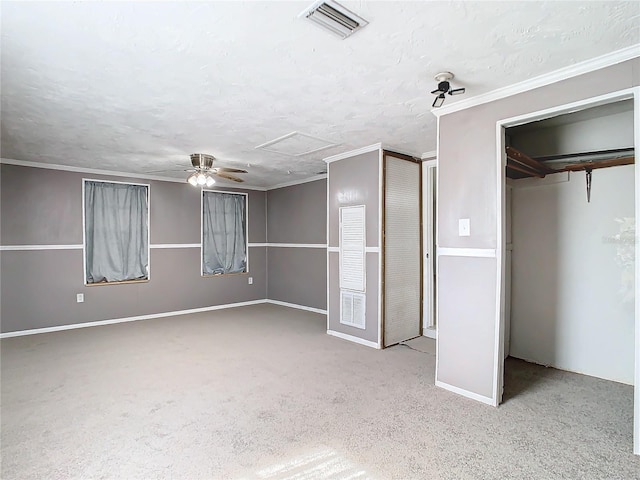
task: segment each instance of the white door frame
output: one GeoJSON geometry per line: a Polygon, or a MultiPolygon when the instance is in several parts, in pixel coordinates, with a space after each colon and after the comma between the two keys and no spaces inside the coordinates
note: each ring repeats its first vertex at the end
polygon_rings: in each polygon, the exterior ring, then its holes
{"type": "MultiPolygon", "coordinates": [[[[497,246],[496,255],[497,263],[496,320],[495,338],[493,398],[497,406],[502,400],[504,372],[505,289],[505,276],[504,257],[506,249],[505,238],[505,171],[506,161],[504,128],[515,126],[623,100],[634,99],[634,147],[636,151],[640,145],[640,86],[619,91],[543,110],[501,120],[496,123],[497,168],[497,246]]],[[[638,230],[640,223],[640,170],[636,162],[635,173],[635,215],[636,227],[635,260],[635,283],[636,287],[635,304],[635,355],[633,453],[640,456],[640,296],[637,292],[640,284],[640,246],[638,230]]]]}
{"type": "Polygon", "coordinates": [[[430,338],[436,338],[437,332],[437,326],[435,320],[435,283],[434,279],[435,265],[435,233],[436,223],[434,207],[434,202],[436,202],[437,190],[435,187],[434,174],[437,167],[437,159],[431,159],[422,161],[422,219],[423,241],[423,317],[423,330],[421,334],[430,338]]]}

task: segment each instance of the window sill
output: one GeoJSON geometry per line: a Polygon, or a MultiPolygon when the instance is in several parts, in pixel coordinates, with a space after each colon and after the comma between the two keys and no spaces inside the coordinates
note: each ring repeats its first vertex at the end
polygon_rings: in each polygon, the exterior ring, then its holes
{"type": "Polygon", "coordinates": [[[202,279],[203,278],[214,278],[225,277],[234,276],[249,275],[249,272],[239,272],[237,273],[217,274],[201,274],[202,279]]]}
{"type": "Polygon", "coordinates": [[[89,283],[85,283],[85,286],[88,287],[101,286],[114,285],[133,284],[148,283],[150,279],[142,279],[140,280],[131,280],[121,281],[107,282],[89,283]]]}

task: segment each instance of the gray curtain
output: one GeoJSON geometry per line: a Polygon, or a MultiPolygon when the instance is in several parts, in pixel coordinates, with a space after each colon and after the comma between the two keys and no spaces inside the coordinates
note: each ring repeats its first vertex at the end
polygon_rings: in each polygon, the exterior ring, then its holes
{"type": "Polygon", "coordinates": [[[245,195],[209,192],[203,191],[203,275],[211,275],[246,272],[246,266],[245,195]]]}
{"type": "Polygon", "coordinates": [[[148,194],[146,186],[87,181],[85,185],[85,209],[86,273],[87,283],[114,282],[148,278],[148,194]]]}

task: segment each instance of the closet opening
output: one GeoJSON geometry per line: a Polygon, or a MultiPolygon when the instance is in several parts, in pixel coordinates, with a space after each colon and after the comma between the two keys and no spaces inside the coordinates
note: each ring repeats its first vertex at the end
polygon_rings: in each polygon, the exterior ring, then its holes
{"type": "Polygon", "coordinates": [[[636,436],[636,453],[638,448],[638,398],[634,408],[634,385],[637,390],[638,348],[637,342],[638,312],[635,283],[637,279],[636,255],[638,247],[636,228],[639,182],[635,162],[637,100],[632,93],[559,112],[546,112],[535,118],[512,120],[499,124],[499,145],[503,162],[500,177],[502,224],[500,261],[501,287],[500,357],[497,361],[497,399],[504,401],[543,389],[558,408],[585,409],[584,415],[596,422],[605,419],[609,428],[621,435],[636,436]],[[636,424],[632,432],[629,420],[635,411],[636,424]],[[584,403],[585,396],[597,401],[584,403]]]}

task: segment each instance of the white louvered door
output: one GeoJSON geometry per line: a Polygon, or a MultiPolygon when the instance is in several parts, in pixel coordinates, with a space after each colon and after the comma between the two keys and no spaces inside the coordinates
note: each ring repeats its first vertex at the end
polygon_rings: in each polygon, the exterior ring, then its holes
{"type": "Polygon", "coordinates": [[[384,226],[384,347],[389,346],[421,335],[421,294],[422,286],[421,277],[422,273],[421,264],[421,173],[420,164],[388,155],[385,157],[384,226]]]}

